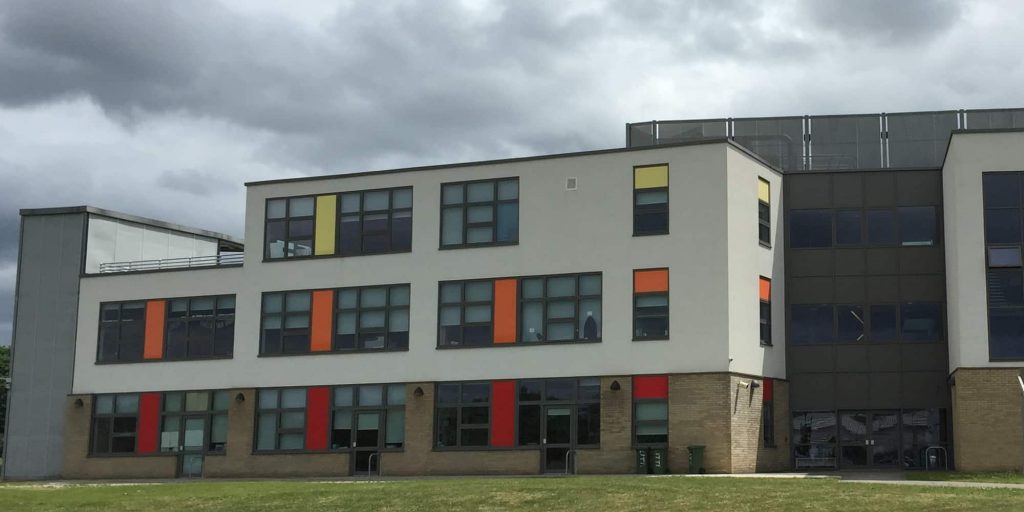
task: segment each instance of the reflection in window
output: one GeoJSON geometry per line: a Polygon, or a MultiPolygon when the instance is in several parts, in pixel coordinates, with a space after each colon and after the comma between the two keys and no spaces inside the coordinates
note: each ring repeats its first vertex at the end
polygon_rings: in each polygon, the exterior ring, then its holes
{"type": "Polygon", "coordinates": [[[337,293],[334,345],[335,351],[362,350],[404,350],[408,349],[409,329],[409,285],[404,285],[383,286],[339,289],[337,293]]]}
{"type": "Polygon", "coordinates": [[[790,215],[790,247],[797,248],[831,247],[833,235],[832,230],[832,210],[791,210],[790,215]]]}
{"type": "Polygon", "coordinates": [[[901,305],[901,332],[903,341],[919,342],[936,341],[942,336],[942,322],[941,305],[936,303],[906,303],[901,305]]]}
{"type": "Polygon", "coordinates": [[[310,319],[311,295],[308,290],[298,292],[274,293],[263,294],[261,352],[263,354],[302,353],[310,352],[310,319]]]}
{"type": "Polygon", "coordinates": [[[440,346],[477,346],[490,345],[493,341],[493,280],[480,280],[478,281],[461,281],[440,283],[439,342],[440,346]]]}
{"type": "Polygon", "coordinates": [[[863,307],[859,305],[836,305],[837,321],[837,341],[844,342],[858,342],[864,340],[864,322],[863,307]]]}
{"type": "Polygon", "coordinates": [[[339,251],[341,255],[372,254],[411,251],[412,221],[412,187],[405,188],[352,192],[340,194],[340,222],[339,251]]]}
{"type": "Polygon", "coordinates": [[[313,242],[315,201],[313,196],[276,199],[268,200],[266,204],[265,257],[269,259],[273,259],[308,256],[312,255],[313,242]]]}
{"type": "Polygon", "coordinates": [[[935,207],[927,206],[923,207],[898,207],[900,243],[903,246],[930,246],[935,245],[937,238],[937,219],[935,207]]]}
{"type": "Polygon", "coordinates": [[[868,210],[866,213],[867,225],[867,237],[869,245],[895,245],[897,240],[896,213],[891,210],[868,210]]]}
{"type": "Polygon", "coordinates": [[[195,359],[231,356],[233,347],[235,308],[235,295],[171,299],[167,301],[167,316],[166,345],[165,358],[170,359],[195,359]]]}
{"type": "Polygon", "coordinates": [[[441,239],[441,247],[454,247],[518,242],[519,220],[519,178],[453,183],[442,184],[441,239]]]}
{"type": "Polygon", "coordinates": [[[795,344],[808,344],[829,343],[835,341],[833,306],[829,304],[795,304],[791,306],[790,339],[795,344]]]}
{"type": "Polygon", "coordinates": [[[108,303],[101,305],[101,309],[98,362],[128,362],[141,361],[143,357],[145,330],[145,302],[126,302],[124,303],[108,303]]]}

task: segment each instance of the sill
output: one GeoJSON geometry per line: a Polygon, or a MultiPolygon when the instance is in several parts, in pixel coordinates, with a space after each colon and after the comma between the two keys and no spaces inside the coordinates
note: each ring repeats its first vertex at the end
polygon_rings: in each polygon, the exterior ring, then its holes
{"type": "Polygon", "coordinates": [[[764,242],[759,240],[759,245],[764,248],[769,249],[773,248],[771,247],[773,246],[769,243],[764,242]]]}
{"type": "Polygon", "coordinates": [[[395,353],[408,352],[409,348],[403,349],[366,349],[344,350],[338,350],[295,353],[261,353],[256,356],[259,358],[295,357],[308,356],[339,355],[356,354],[381,353],[395,353]]]}
{"type": "Polygon", "coordinates": [[[639,233],[634,231],[632,236],[635,237],[656,236],[663,235],[670,235],[669,231],[661,232],[641,232],[639,233]]]}
{"type": "Polygon", "coordinates": [[[990,356],[989,362],[1019,362],[1024,361],[1024,356],[1018,357],[995,358],[990,356]]]}
{"type": "Polygon", "coordinates": [[[204,361],[227,360],[233,359],[233,355],[226,356],[214,356],[179,359],[145,359],[137,361],[102,361],[96,360],[95,365],[121,365],[149,363],[162,363],[185,362],[204,361]]]}
{"type": "Polygon", "coordinates": [[[540,341],[536,342],[524,342],[518,341],[510,343],[493,343],[485,345],[469,345],[465,346],[439,345],[435,346],[437,350],[451,350],[474,349],[482,349],[512,347],[546,346],[559,345],[573,345],[601,343],[602,339],[587,340],[540,341]]]}
{"type": "Polygon", "coordinates": [[[438,250],[450,250],[467,249],[485,247],[491,247],[514,246],[519,245],[519,240],[513,241],[491,242],[484,243],[466,244],[439,245],[438,250]]]}
{"type": "Polygon", "coordinates": [[[635,335],[632,339],[633,342],[656,341],[667,341],[671,338],[667,336],[657,337],[635,337],[635,335]]]}
{"type": "Polygon", "coordinates": [[[761,342],[760,345],[763,348],[770,348],[774,346],[772,343],[769,343],[761,342]]]}

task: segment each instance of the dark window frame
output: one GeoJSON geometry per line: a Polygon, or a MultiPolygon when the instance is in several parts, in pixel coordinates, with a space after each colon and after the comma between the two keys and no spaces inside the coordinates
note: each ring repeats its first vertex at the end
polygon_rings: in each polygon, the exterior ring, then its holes
{"type": "Polygon", "coordinates": [[[851,208],[847,207],[839,208],[801,208],[789,210],[790,222],[791,227],[793,213],[816,212],[827,212],[830,219],[830,245],[793,246],[792,229],[786,235],[790,237],[789,248],[802,250],[813,249],[854,248],[899,248],[936,247],[942,244],[942,214],[941,207],[937,205],[917,205],[907,206],[851,208]],[[901,226],[903,210],[929,208],[934,212],[935,224],[935,236],[931,243],[915,243],[904,241],[904,231],[901,226]],[[893,243],[874,243],[870,242],[869,215],[873,212],[891,213],[893,236],[893,243]],[[859,241],[855,243],[839,243],[839,213],[859,212],[859,241]]]}
{"type": "MultiPolygon", "coordinates": [[[[666,340],[670,339],[671,333],[671,323],[670,321],[671,315],[670,290],[655,292],[633,292],[632,341],[651,341],[666,340]],[[638,304],[640,297],[656,297],[658,296],[664,296],[666,310],[664,315],[667,333],[664,335],[659,335],[655,336],[651,335],[645,336],[638,335],[638,320],[646,318],[659,318],[663,315],[645,314],[641,314],[638,304]]],[[[637,272],[652,270],[659,270],[670,271],[666,266],[657,268],[635,269],[633,275],[637,272]]],[[[602,292],[603,290],[603,281],[602,283],[602,292]]]]}
{"type": "Polygon", "coordinates": [[[666,186],[662,187],[657,187],[637,189],[635,180],[638,168],[639,169],[665,166],[669,170],[669,163],[662,163],[658,164],[649,164],[633,166],[633,228],[632,237],[666,235],[670,234],[671,225],[670,218],[670,173],[666,171],[666,186]],[[665,192],[665,203],[656,203],[656,206],[644,205],[648,207],[641,213],[648,214],[664,214],[665,218],[665,226],[664,231],[643,231],[637,229],[637,215],[641,207],[638,203],[639,195],[648,192],[665,192]]]}
{"type": "Polygon", "coordinates": [[[602,386],[600,377],[540,378],[522,379],[516,380],[514,425],[515,435],[514,447],[523,448],[543,449],[545,445],[539,441],[535,444],[529,443],[523,443],[522,411],[526,408],[536,408],[538,421],[536,434],[539,439],[543,439],[545,417],[544,412],[546,406],[571,406],[576,421],[573,431],[575,435],[572,439],[571,444],[580,449],[599,448],[601,435],[600,422],[600,411],[602,386]],[[593,406],[597,405],[598,439],[596,443],[579,443],[580,420],[579,413],[580,408],[593,406]],[[547,387],[553,381],[573,381],[573,399],[548,399],[547,387]],[[523,387],[530,384],[539,384],[539,391],[540,395],[538,399],[523,399],[523,387]],[[597,398],[584,397],[582,388],[596,388],[597,398]],[[596,384],[588,383],[585,387],[583,381],[596,381],[596,384]]]}
{"type": "Polygon", "coordinates": [[[147,317],[147,300],[130,300],[126,301],[100,302],[96,355],[96,363],[100,364],[115,363],[135,363],[145,361],[144,355],[145,337],[145,328],[147,317]],[[141,304],[142,316],[137,320],[131,320],[127,322],[142,322],[138,340],[123,340],[125,326],[123,325],[126,321],[123,317],[124,305],[141,304]],[[116,323],[118,331],[117,354],[113,359],[103,359],[104,335],[104,327],[116,323]],[[121,355],[124,346],[130,344],[138,344],[138,357],[122,359],[121,355]],[[118,320],[104,320],[104,307],[118,305],[118,320]]]}
{"type": "Polygon", "coordinates": [[[808,303],[790,304],[788,314],[792,324],[792,307],[797,306],[822,306],[831,307],[832,321],[832,332],[831,339],[827,341],[794,341],[791,336],[795,329],[787,329],[787,340],[792,344],[798,346],[845,345],[856,345],[886,343],[917,344],[941,343],[947,340],[945,303],[941,301],[904,301],[893,302],[833,303],[808,303]],[[926,340],[918,340],[908,339],[904,333],[904,308],[911,305],[922,305],[937,306],[939,315],[937,324],[939,328],[934,339],[926,340]],[[895,306],[896,333],[894,338],[874,339],[872,332],[872,319],[871,308],[876,306],[895,306]],[[839,316],[841,307],[859,307],[863,317],[862,340],[844,340],[840,338],[839,316]]]}
{"type": "Polygon", "coordinates": [[[166,299],[166,308],[164,332],[163,361],[181,361],[215,359],[229,359],[233,357],[233,349],[235,325],[235,319],[237,308],[237,297],[233,294],[215,295],[171,298],[166,299]],[[201,321],[201,319],[211,319],[213,323],[209,341],[211,349],[211,355],[201,356],[193,356],[189,354],[189,348],[192,343],[191,325],[192,321],[201,321]],[[173,324],[183,323],[186,329],[185,340],[185,357],[169,357],[170,352],[171,332],[173,324]],[[225,354],[217,354],[217,332],[228,327],[219,325],[223,321],[227,321],[230,316],[231,341],[225,354]],[[214,302],[212,315],[204,316],[192,316],[192,301],[196,299],[212,299],[214,302]],[[182,301],[187,301],[185,317],[171,317],[172,301],[182,301]],[[222,313],[221,303],[221,299],[231,298],[233,302],[230,313],[222,313]]]}
{"type": "Polygon", "coordinates": [[[316,205],[318,194],[308,195],[266,198],[264,208],[263,253],[264,261],[274,261],[315,258],[316,222],[316,205]],[[292,222],[304,222],[311,221],[311,234],[309,238],[310,246],[310,255],[288,255],[288,243],[295,241],[305,241],[305,238],[291,238],[290,233],[292,222]],[[284,242],[283,255],[279,257],[272,256],[270,251],[269,228],[271,222],[284,222],[284,242]],[[313,203],[312,213],[309,215],[291,216],[292,200],[310,199],[313,203]],[[285,201],[285,215],[279,218],[269,219],[269,208],[271,201],[285,201]]]}
{"type": "Polygon", "coordinates": [[[770,292],[768,300],[760,298],[760,289],[758,290],[759,294],[759,328],[760,346],[773,347],[772,332],[772,306],[771,295],[772,279],[763,276],[759,276],[759,287],[762,280],[768,282],[770,292]]]}
{"type": "MultiPolygon", "coordinates": [[[[411,305],[411,287],[409,283],[397,284],[345,287],[334,289],[334,306],[331,321],[332,345],[331,353],[386,352],[397,352],[408,351],[409,342],[411,305]],[[338,333],[338,318],[343,314],[355,314],[355,330],[353,344],[353,348],[341,348],[339,339],[343,334],[338,333]],[[406,326],[404,346],[395,346],[390,328],[392,314],[401,311],[406,311],[406,326]],[[385,306],[362,307],[363,292],[375,288],[383,288],[385,295],[385,306]],[[380,328],[368,328],[364,330],[361,326],[361,315],[366,312],[384,311],[384,326],[380,328]],[[363,339],[363,334],[379,333],[383,335],[385,341],[382,348],[366,348],[363,339]],[[408,299],[405,305],[392,304],[392,289],[405,288],[408,299]],[[341,294],[354,290],[356,297],[356,307],[342,307],[341,294]]],[[[402,331],[395,331],[396,334],[402,331]]]]}
{"type": "Polygon", "coordinates": [[[767,180],[759,176],[758,187],[762,182],[768,186],[769,196],[769,202],[765,202],[758,195],[758,222],[759,226],[758,233],[759,244],[764,247],[771,248],[771,206],[770,202],[771,196],[771,183],[767,180]]]}
{"type": "Polygon", "coordinates": [[[301,453],[307,451],[306,441],[309,419],[308,387],[282,387],[280,388],[261,388],[256,390],[255,397],[256,402],[254,409],[255,415],[252,453],[257,454],[280,453],[301,453]],[[266,449],[259,448],[260,436],[260,416],[265,414],[274,414],[275,420],[274,447],[266,449]],[[301,390],[303,395],[303,407],[282,407],[282,398],[283,392],[289,390],[301,390]],[[297,413],[302,412],[304,425],[300,428],[286,428],[282,426],[282,417],[287,413],[297,413]],[[300,435],[302,442],[302,447],[297,449],[287,448],[280,448],[282,435],[300,435]],[[276,407],[272,408],[262,408],[260,403],[262,393],[272,391],[277,392],[276,407]]]}
{"type": "Polygon", "coordinates": [[[511,345],[529,345],[552,344],[601,342],[603,331],[601,324],[604,320],[603,313],[604,303],[603,299],[604,285],[602,272],[584,272],[578,273],[525,276],[517,278],[517,323],[517,340],[511,345]],[[572,319],[575,335],[573,339],[563,340],[548,340],[548,325],[569,323],[563,318],[550,319],[548,315],[549,303],[570,301],[574,301],[574,315],[572,319]],[[526,304],[542,304],[542,319],[544,332],[541,340],[527,341],[523,338],[526,334],[521,327],[524,318],[523,311],[526,304]],[[580,325],[584,314],[582,308],[583,302],[589,300],[600,300],[600,312],[598,326],[598,337],[591,339],[584,338],[580,325]],[[548,297],[548,284],[549,280],[569,277],[575,278],[575,291],[573,296],[548,297]],[[523,282],[531,279],[543,279],[543,297],[537,298],[525,298],[523,282]],[[601,289],[599,294],[581,295],[580,278],[597,276],[601,289]]]}
{"type": "Polygon", "coordinates": [[[519,220],[520,210],[519,206],[521,193],[520,177],[508,177],[440,183],[439,250],[514,245],[519,245],[519,220]],[[514,240],[498,240],[498,211],[500,206],[507,204],[516,204],[516,230],[514,240]],[[457,210],[461,210],[461,242],[445,244],[444,239],[444,215],[446,210],[457,210]],[[467,195],[468,186],[488,182],[492,184],[492,199],[487,201],[481,201],[469,202],[467,195]],[[469,224],[468,213],[470,208],[491,206],[491,221],[469,224]],[[467,242],[467,236],[470,229],[491,227],[491,241],[483,242],[467,242]],[[499,199],[499,183],[512,181],[516,182],[516,197],[512,199],[499,199]],[[444,195],[445,187],[461,186],[462,200],[457,203],[445,204],[444,195]]]}
{"type": "Polygon", "coordinates": [[[106,394],[96,394],[92,396],[92,406],[90,422],[89,456],[126,456],[138,454],[139,405],[141,394],[137,393],[108,393],[106,394]],[[118,412],[118,399],[122,396],[134,396],[135,402],[135,412],[118,412]],[[99,423],[104,420],[109,421],[110,426],[105,435],[107,450],[103,451],[98,449],[97,443],[99,439],[99,423]],[[114,428],[118,419],[129,419],[134,420],[134,428],[130,434],[125,432],[117,433],[114,428]],[[133,438],[132,451],[114,451],[114,440],[121,438],[133,438]],[[98,413],[97,408],[100,398],[110,396],[112,412],[108,413],[98,413]]]}
{"type": "Polygon", "coordinates": [[[494,346],[493,336],[494,314],[494,283],[499,279],[471,279],[467,280],[441,281],[438,287],[438,329],[437,348],[470,348],[494,346]],[[445,341],[442,332],[446,326],[442,325],[442,309],[446,308],[459,307],[460,321],[458,325],[459,333],[459,339],[457,343],[449,343],[445,341]],[[489,283],[490,291],[490,300],[466,301],[466,285],[472,283],[489,283]],[[467,328],[480,328],[487,327],[491,333],[490,342],[483,344],[463,345],[467,328]],[[490,306],[490,320],[486,322],[477,322],[467,323],[465,319],[467,307],[490,306]],[[460,298],[458,302],[444,302],[443,295],[443,288],[447,285],[451,286],[460,285],[460,298]]]}
{"type": "Polygon", "coordinates": [[[337,192],[335,253],[329,256],[348,257],[366,255],[406,253],[412,251],[413,217],[413,207],[414,199],[412,186],[377,189],[337,192]],[[355,252],[344,252],[342,245],[344,218],[358,216],[359,228],[359,250],[355,252]],[[409,234],[408,249],[394,249],[394,221],[396,216],[408,212],[409,224],[409,234]],[[365,210],[365,195],[378,192],[388,192],[388,207],[384,209],[372,210],[365,210]],[[366,251],[366,236],[388,234],[388,241],[389,249],[382,251],[366,251]],[[387,227],[383,230],[373,231],[368,233],[365,228],[366,216],[387,214],[387,227]],[[343,212],[343,199],[345,195],[359,194],[359,210],[355,212],[343,212]],[[395,192],[409,190],[410,201],[408,207],[395,207],[395,192]]]}
{"type": "Polygon", "coordinates": [[[466,381],[464,382],[441,382],[435,383],[434,405],[434,422],[432,446],[434,451],[484,450],[492,448],[490,435],[492,430],[493,414],[491,408],[493,404],[493,387],[491,381],[466,381]],[[441,445],[440,438],[442,430],[440,409],[456,409],[455,436],[455,445],[441,445]],[[485,385],[487,389],[487,400],[483,402],[465,401],[462,388],[467,385],[485,385]],[[487,408],[487,424],[479,423],[464,424],[462,419],[466,408],[487,408]],[[462,432],[466,430],[485,431],[486,442],[482,444],[464,444],[462,432]],[[445,386],[458,386],[459,399],[455,402],[441,402],[441,388],[445,386]]]}
{"type": "MultiPolygon", "coordinates": [[[[261,293],[260,318],[260,337],[259,356],[279,356],[302,355],[311,353],[312,317],[312,294],[313,290],[296,290],[265,292],[261,293]],[[283,350],[287,317],[299,317],[306,316],[307,320],[305,329],[306,347],[305,351],[292,352],[283,350]],[[276,351],[267,351],[266,344],[264,322],[271,316],[280,318],[280,349],[276,351]],[[287,296],[296,293],[304,293],[308,296],[309,308],[304,311],[288,311],[287,296]],[[266,298],[272,295],[281,295],[281,311],[268,313],[266,309],[266,298]]],[[[297,331],[302,328],[293,328],[297,331]]]]}
{"type": "Polygon", "coordinates": [[[158,453],[167,454],[177,454],[182,440],[178,438],[178,445],[172,450],[164,450],[162,444],[162,435],[166,430],[166,423],[169,418],[176,418],[179,423],[175,430],[180,433],[183,427],[181,423],[187,417],[202,417],[204,421],[204,445],[201,453],[208,454],[224,454],[226,451],[227,435],[231,425],[227,424],[230,405],[230,390],[192,390],[188,391],[177,391],[160,393],[160,428],[159,433],[161,440],[158,444],[158,453]],[[204,410],[187,410],[187,396],[191,393],[207,393],[207,403],[204,410]],[[214,443],[213,436],[213,424],[216,417],[223,417],[225,422],[225,439],[223,443],[214,443]],[[172,394],[179,394],[181,398],[181,409],[172,411],[167,409],[168,398],[172,394]],[[218,393],[223,397],[224,408],[220,409],[216,408],[218,393]]]}
{"type": "Polygon", "coordinates": [[[1007,362],[1024,361],[1024,347],[1019,349],[1020,355],[1014,356],[995,356],[993,337],[993,317],[999,313],[1024,314],[1024,301],[1018,304],[995,304],[992,298],[993,290],[993,276],[1002,274],[1020,276],[1024,282],[1024,262],[1020,265],[996,265],[991,260],[991,249],[1017,249],[1019,253],[1024,247],[1024,197],[1024,190],[1020,189],[1024,181],[1024,171],[982,172],[982,184],[983,238],[985,246],[986,314],[986,324],[989,362],[1007,362]],[[1018,190],[1015,206],[995,205],[988,204],[985,192],[985,178],[990,176],[997,177],[1007,177],[1012,176],[1016,178],[1018,190]],[[989,234],[990,212],[1016,213],[1017,230],[1017,241],[991,241],[989,234]]]}
{"type": "Polygon", "coordinates": [[[378,384],[359,384],[330,386],[329,428],[329,435],[328,446],[330,451],[339,452],[354,452],[357,448],[352,446],[357,430],[357,413],[380,413],[378,451],[402,452],[405,447],[404,427],[406,423],[406,407],[408,396],[404,397],[402,404],[392,404],[389,399],[390,395],[389,389],[393,386],[400,386],[404,388],[406,384],[394,383],[382,383],[378,384]],[[345,447],[335,446],[333,434],[336,429],[336,415],[340,412],[346,412],[350,413],[349,441],[345,447]],[[387,438],[388,426],[394,415],[399,412],[402,414],[402,442],[400,446],[388,446],[387,438]],[[377,405],[366,405],[360,404],[360,388],[365,386],[380,386],[382,395],[381,404],[377,405]],[[351,389],[352,397],[352,405],[337,405],[336,395],[340,390],[346,388],[351,389]]]}
{"type": "Polygon", "coordinates": [[[632,421],[631,442],[633,448],[667,448],[670,437],[671,431],[670,419],[671,413],[669,401],[667,398],[632,398],[632,421]],[[665,405],[666,413],[666,419],[662,420],[638,420],[638,410],[641,404],[651,404],[661,403],[665,405]],[[641,442],[637,437],[639,428],[644,425],[664,426],[666,442],[641,442]]]}

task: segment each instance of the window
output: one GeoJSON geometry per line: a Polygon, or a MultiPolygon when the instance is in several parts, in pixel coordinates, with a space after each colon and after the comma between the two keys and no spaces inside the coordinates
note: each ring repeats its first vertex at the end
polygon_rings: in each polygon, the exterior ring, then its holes
{"type": "Polygon", "coordinates": [[[770,378],[765,378],[762,382],[762,427],[761,425],[762,435],[763,447],[768,448],[772,448],[776,447],[775,440],[775,431],[774,398],[774,380],[770,378]]]}
{"type": "Polygon", "coordinates": [[[924,207],[906,207],[896,208],[899,219],[900,246],[934,246],[938,238],[937,216],[935,207],[926,206],[924,207]]]}
{"type": "Polygon", "coordinates": [[[770,203],[770,183],[762,178],[758,178],[758,197],[759,233],[759,242],[763,245],[770,247],[771,243],[771,239],[770,218],[771,214],[770,203]]]}
{"type": "Polygon", "coordinates": [[[836,466],[836,453],[837,429],[836,416],[834,412],[797,412],[792,414],[792,427],[791,438],[793,445],[794,464],[796,468],[828,467],[832,468],[836,466]]]}
{"type": "Polygon", "coordinates": [[[339,253],[343,256],[397,252],[407,252],[411,250],[412,225],[412,187],[343,193],[339,197],[341,201],[340,214],[339,253]]]}
{"type": "Polygon", "coordinates": [[[638,447],[666,447],[668,442],[668,418],[669,414],[668,397],[668,377],[663,375],[653,376],[636,376],[632,378],[633,398],[633,423],[634,445],[638,447]]]}
{"type": "Polygon", "coordinates": [[[869,245],[878,246],[882,246],[895,245],[897,240],[897,234],[896,213],[892,210],[870,210],[866,211],[867,227],[867,240],[869,245]]]}
{"type": "Polygon", "coordinates": [[[668,234],[669,230],[669,203],[668,164],[659,165],[634,167],[634,236],[668,234]]]}
{"type": "Polygon", "coordinates": [[[541,444],[545,406],[560,405],[566,406],[570,416],[575,415],[575,437],[568,442],[581,446],[595,446],[600,444],[600,378],[566,378],[564,379],[534,379],[518,381],[518,446],[537,446],[541,444]]]}
{"type": "Polygon", "coordinates": [[[569,341],[600,340],[601,332],[601,274],[578,274],[544,277],[520,278],[520,308],[522,312],[521,342],[525,343],[569,341]]]}
{"type": "Polygon", "coordinates": [[[490,406],[491,386],[489,382],[468,382],[466,383],[446,383],[437,385],[436,412],[436,446],[440,448],[469,447],[484,447],[488,445],[490,425],[490,406]]]}
{"type": "Polygon", "coordinates": [[[306,388],[288,388],[286,389],[263,389],[258,391],[258,405],[256,451],[291,450],[303,450],[305,445],[306,413],[306,388]]]}
{"type": "Polygon", "coordinates": [[[377,385],[341,386],[335,387],[333,391],[332,424],[331,431],[331,449],[340,450],[347,450],[355,447],[400,448],[404,447],[405,405],[405,385],[401,384],[377,385]],[[381,435],[381,425],[383,425],[383,435],[381,435]]]}
{"type": "Polygon", "coordinates": [[[987,279],[989,354],[991,360],[1024,360],[1024,271],[1021,254],[1023,206],[1021,180],[1024,173],[983,173],[984,220],[987,261],[987,279]]]}
{"type": "Polygon", "coordinates": [[[480,245],[509,244],[518,242],[519,210],[519,178],[453,183],[442,184],[441,248],[466,247],[480,245]]]}
{"type": "Polygon", "coordinates": [[[168,299],[165,358],[173,360],[194,359],[217,357],[228,357],[232,355],[233,346],[235,309],[235,295],[168,299]]]}
{"type": "Polygon", "coordinates": [[[493,282],[489,280],[446,282],[440,284],[439,346],[480,346],[492,344],[493,339],[492,319],[493,315],[493,282]]]}
{"type": "Polygon", "coordinates": [[[760,318],[760,344],[767,346],[772,346],[771,299],[771,280],[762,276],[759,280],[760,318]]]}
{"type": "Polygon", "coordinates": [[[312,256],[313,250],[315,207],[314,196],[274,199],[268,200],[266,204],[265,259],[275,259],[312,256]]]}
{"type": "Polygon", "coordinates": [[[791,308],[791,318],[790,322],[791,340],[794,344],[810,344],[827,343],[835,341],[833,306],[829,304],[793,304],[791,308]]]}
{"type": "Polygon", "coordinates": [[[634,340],[669,339],[669,318],[668,269],[634,270],[634,340]]]}
{"type": "Polygon", "coordinates": [[[339,351],[362,350],[407,350],[409,337],[409,285],[404,285],[383,286],[339,289],[337,293],[336,330],[334,337],[334,350],[339,351]]]}
{"type": "Polygon", "coordinates": [[[141,361],[143,357],[145,330],[145,302],[126,302],[124,303],[109,303],[101,305],[98,362],[130,362],[141,361]]]}
{"type": "Polygon", "coordinates": [[[943,330],[941,305],[936,303],[902,303],[900,312],[901,320],[901,333],[903,341],[916,342],[928,342],[940,340],[943,330]]]}
{"type": "Polygon", "coordinates": [[[791,305],[791,341],[795,344],[846,343],[857,343],[869,340],[873,342],[932,342],[941,340],[943,336],[942,304],[930,302],[907,302],[902,304],[847,305],[816,304],[815,305],[791,305]]]}
{"type": "Polygon", "coordinates": [[[163,394],[163,410],[159,446],[160,452],[176,452],[180,449],[198,450],[208,453],[221,453],[225,451],[228,431],[227,413],[229,402],[229,392],[225,390],[217,391],[169,392],[163,394]]]}
{"type": "Polygon", "coordinates": [[[92,453],[101,454],[135,453],[136,449],[139,401],[139,396],[135,394],[107,394],[94,396],[92,434],[92,453]]]}
{"type": "Polygon", "coordinates": [[[858,246],[862,244],[862,212],[859,210],[840,210],[835,212],[835,218],[836,230],[835,234],[837,246],[858,246]]]}
{"type": "Polygon", "coordinates": [[[870,306],[870,336],[871,340],[876,342],[895,341],[899,338],[898,306],[893,304],[886,305],[874,305],[870,306]]]}
{"type": "Polygon", "coordinates": [[[858,342],[865,340],[865,325],[862,305],[836,305],[836,320],[837,334],[836,339],[840,342],[858,342]]]}
{"type": "Polygon", "coordinates": [[[791,210],[790,215],[790,248],[807,248],[828,247],[832,245],[832,210],[791,210]]]}
{"type": "Polygon", "coordinates": [[[263,294],[261,354],[284,354],[305,353],[310,351],[310,321],[311,295],[309,291],[300,291],[296,292],[268,293],[263,294]]]}

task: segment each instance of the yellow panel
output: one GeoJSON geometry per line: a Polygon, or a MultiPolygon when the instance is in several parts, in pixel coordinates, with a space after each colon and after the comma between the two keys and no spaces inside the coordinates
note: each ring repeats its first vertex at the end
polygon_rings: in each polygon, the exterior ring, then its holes
{"type": "Polygon", "coordinates": [[[334,254],[335,250],[336,224],[336,204],[337,196],[333,195],[324,195],[316,197],[316,214],[315,221],[316,227],[314,247],[314,255],[329,255],[334,254]]]}
{"type": "Polygon", "coordinates": [[[770,204],[770,184],[765,180],[759,177],[759,181],[758,192],[759,200],[770,204]]]}
{"type": "Polygon", "coordinates": [[[668,165],[660,165],[660,166],[638,167],[634,169],[634,187],[637,189],[668,187],[668,165]]]}

